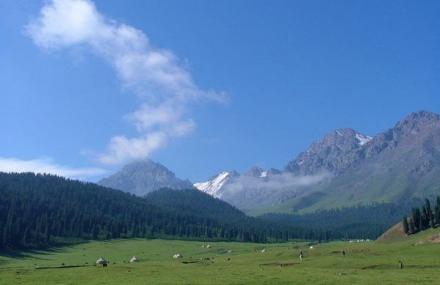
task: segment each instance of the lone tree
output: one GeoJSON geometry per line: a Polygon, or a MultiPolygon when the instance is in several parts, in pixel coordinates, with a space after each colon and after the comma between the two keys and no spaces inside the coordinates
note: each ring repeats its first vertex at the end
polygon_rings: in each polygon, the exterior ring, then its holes
{"type": "Polygon", "coordinates": [[[412,220],[414,224],[414,230],[413,232],[415,233],[421,230],[421,222],[422,218],[420,209],[418,208],[413,208],[412,213],[412,220]]]}
{"type": "Polygon", "coordinates": [[[416,232],[415,229],[414,222],[412,218],[410,218],[409,221],[409,234],[412,234],[416,232]]]}
{"type": "Polygon", "coordinates": [[[407,234],[408,234],[409,230],[409,226],[408,224],[407,217],[404,217],[402,222],[403,228],[404,233],[407,234]]]}

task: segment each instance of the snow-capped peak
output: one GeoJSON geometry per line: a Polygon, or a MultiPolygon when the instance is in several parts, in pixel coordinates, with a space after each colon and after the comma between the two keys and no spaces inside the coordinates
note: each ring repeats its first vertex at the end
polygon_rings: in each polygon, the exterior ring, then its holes
{"type": "Polygon", "coordinates": [[[221,190],[224,185],[234,174],[233,172],[223,171],[218,174],[218,175],[214,177],[210,180],[203,182],[195,183],[194,186],[197,189],[208,194],[217,198],[221,198],[221,190]]]}
{"type": "Polygon", "coordinates": [[[367,143],[372,140],[372,137],[363,135],[364,134],[356,133],[356,139],[357,139],[360,146],[362,146],[366,144],[367,143]]]}

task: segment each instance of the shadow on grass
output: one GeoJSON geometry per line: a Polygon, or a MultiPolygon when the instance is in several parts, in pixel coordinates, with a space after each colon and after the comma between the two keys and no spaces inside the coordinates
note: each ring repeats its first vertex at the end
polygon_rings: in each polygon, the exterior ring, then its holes
{"type": "MultiPolygon", "coordinates": [[[[24,259],[29,258],[41,260],[48,260],[43,256],[54,254],[63,251],[68,248],[72,248],[80,244],[84,244],[90,242],[86,240],[76,240],[74,241],[65,241],[53,243],[51,246],[46,246],[35,248],[22,248],[6,249],[0,250],[0,256],[16,259],[24,259]]],[[[2,263],[0,260],[0,266],[2,263]]],[[[6,261],[3,261],[4,264],[6,261]]]]}
{"type": "Polygon", "coordinates": [[[53,269],[65,269],[74,268],[87,267],[91,267],[95,265],[63,265],[61,266],[39,266],[35,268],[36,270],[53,269]]]}
{"type": "Polygon", "coordinates": [[[271,263],[267,263],[259,264],[259,266],[272,266],[285,267],[298,265],[300,263],[294,262],[284,262],[286,263],[278,262],[275,262],[271,263]]]}
{"type": "MultiPolygon", "coordinates": [[[[363,270],[374,269],[386,270],[395,269],[400,269],[398,264],[397,263],[395,264],[383,264],[371,265],[360,268],[363,270]]],[[[409,265],[405,265],[402,269],[402,270],[409,269],[440,269],[440,265],[415,265],[411,264],[409,265]]]]}

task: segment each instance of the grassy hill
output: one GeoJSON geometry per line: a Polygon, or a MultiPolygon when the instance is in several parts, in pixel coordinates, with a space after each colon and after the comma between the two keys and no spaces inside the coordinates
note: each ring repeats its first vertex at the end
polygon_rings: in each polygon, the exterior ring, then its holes
{"type": "Polygon", "coordinates": [[[210,248],[202,247],[203,242],[184,241],[132,239],[128,240],[114,240],[106,242],[91,242],[47,251],[25,252],[15,256],[0,256],[0,284],[195,284],[339,284],[437,284],[440,279],[440,247],[432,242],[432,237],[440,234],[440,229],[432,229],[395,242],[333,242],[325,244],[315,244],[311,250],[310,244],[301,242],[278,244],[228,243],[222,242],[210,243],[210,248]],[[112,263],[106,268],[91,266],[100,255],[106,258],[112,263]],[[126,263],[134,254],[141,260],[135,264],[126,263]],[[304,261],[300,264],[298,256],[300,250],[304,251],[304,261]],[[183,254],[183,259],[173,259],[172,255],[178,253],[183,254]],[[399,268],[398,260],[404,261],[404,269],[399,268]],[[346,250],[346,256],[342,256],[341,250],[346,250]],[[55,268],[64,264],[65,268],[55,268]]]}
{"type": "Polygon", "coordinates": [[[400,222],[392,227],[380,236],[377,240],[378,242],[389,243],[405,242],[408,241],[414,243],[414,245],[427,244],[436,244],[440,243],[440,231],[438,228],[436,229],[429,228],[429,229],[416,233],[418,234],[408,235],[404,233],[402,222],[400,222]]]}
{"type": "Polygon", "coordinates": [[[400,222],[395,225],[382,234],[377,240],[383,242],[391,242],[400,241],[405,239],[409,236],[404,232],[403,226],[401,222],[400,222]]]}

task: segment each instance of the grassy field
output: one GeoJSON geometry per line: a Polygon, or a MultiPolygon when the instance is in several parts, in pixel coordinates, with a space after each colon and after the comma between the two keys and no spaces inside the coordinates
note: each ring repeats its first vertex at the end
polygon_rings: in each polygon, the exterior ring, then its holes
{"type": "Polygon", "coordinates": [[[432,237],[440,234],[440,230],[430,230],[403,240],[390,242],[336,242],[314,245],[312,250],[307,243],[270,244],[270,245],[238,243],[209,243],[212,248],[203,248],[201,242],[157,240],[115,240],[107,242],[92,242],[40,252],[25,252],[15,256],[0,255],[0,284],[339,284],[440,284],[440,244],[431,243],[432,237]],[[95,260],[102,255],[112,263],[105,268],[93,266],[95,260]],[[137,263],[131,264],[127,262],[134,254],[141,260],[137,263]],[[302,248],[305,259],[300,264],[298,256],[302,248]],[[183,254],[183,259],[173,259],[172,256],[177,253],[183,254]],[[399,269],[398,260],[404,261],[404,269],[399,269]],[[346,250],[346,257],[342,256],[341,250],[346,250]]]}

